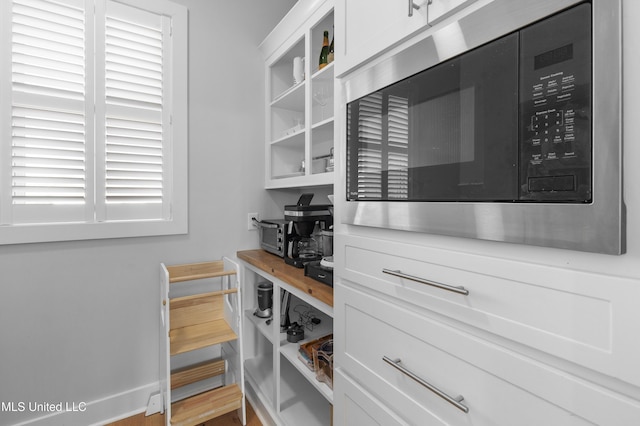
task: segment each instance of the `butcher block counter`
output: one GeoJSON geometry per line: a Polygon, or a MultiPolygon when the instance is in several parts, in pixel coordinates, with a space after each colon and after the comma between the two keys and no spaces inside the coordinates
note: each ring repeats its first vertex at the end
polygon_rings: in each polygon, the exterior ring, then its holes
{"type": "Polygon", "coordinates": [[[271,275],[310,295],[315,298],[328,305],[333,307],[333,288],[304,275],[304,270],[290,265],[286,264],[283,259],[260,249],[251,250],[237,251],[238,258],[271,275]]]}

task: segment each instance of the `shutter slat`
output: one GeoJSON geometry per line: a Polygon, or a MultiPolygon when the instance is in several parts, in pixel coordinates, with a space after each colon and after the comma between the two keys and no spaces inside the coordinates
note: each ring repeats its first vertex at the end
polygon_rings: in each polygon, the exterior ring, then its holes
{"type": "Polygon", "coordinates": [[[146,69],[131,66],[126,64],[114,62],[109,62],[106,67],[106,72],[109,76],[111,72],[117,72],[134,76],[141,79],[146,80],[162,81],[162,75],[161,71],[154,71],[146,69]]]}
{"type": "Polygon", "coordinates": [[[31,159],[39,161],[46,159],[54,159],[78,161],[82,163],[84,162],[84,151],[74,151],[55,149],[46,149],[27,147],[19,147],[13,146],[13,157],[22,157],[26,159],[31,159]]]}
{"type": "Polygon", "coordinates": [[[63,50],[53,50],[40,48],[36,46],[30,46],[18,44],[13,44],[13,62],[34,65],[40,65],[46,69],[68,71],[72,73],[76,70],[75,74],[84,74],[84,58],[79,56],[70,54],[63,50]],[[80,73],[76,72],[79,70],[83,71],[80,73]]]}
{"type": "Polygon", "coordinates": [[[158,164],[140,163],[109,162],[107,162],[107,173],[114,171],[122,171],[145,172],[162,173],[162,165],[158,164]]]}
{"type": "Polygon", "coordinates": [[[147,47],[147,50],[154,48],[161,50],[162,44],[162,38],[161,29],[159,28],[154,29],[133,23],[128,23],[124,21],[113,18],[107,18],[106,29],[110,39],[123,40],[127,40],[136,45],[140,48],[147,47]]]}
{"type": "MultiPolygon", "coordinates": [[[[14,8],[13,22],[15,25],[19,25],[25,28],[31,28],[36,34],[43,29],[50,34],[81,39],[84,37],[83,20],[72,20],[72,26],[66,25],[64,21],[70,21],[67,19],[48,19],[52,16],[32,16],[16,13],[14,8]]],[[[23,12],[28,12],[28,10],[23,12]]]]}
{"type": "Polygon", "coordinates": [[[138,171],[109,170],[106,176],[108,180],[133,180],[142,182],[150,180],[155,181],[162,181],[162,173],[158,172],[138,171]]]}
{"type": "Polygon", "coordinates": [[[120,164],[124,163],[139,164],[155,164],[162,165],[162,156],[138,155],[129,155],[125,154],[113,153],[107,150],[107,164],[120,164]]]}
{"type": "Polygon", "coordinates": [[[109,144],[107,151],[110,154],[122,154],[139,156],[143,156],[156,157],[161,159],[163,154],[161,148],[150,148],[137,146],[125,145],[115,145],[109,144]]]}
{"type": "Polygon", "coordinates": [[[107,62],[107,71],[111,68],[108,66],[112,63],[127,66],[133,70],[140,70],[158,73],[162,73],[162,62],[145,60],[135,56],[132,51],[128,56],[115,53],[110,53],[107,46],[106,60],[107,62]]]}
{"type": "Polygon", "coordinates": [[[19,7],[28,8],[34,11],[33,14],[37,15],[40,11],[48,12],[59,15],[73,17],[80,19],[84,16],[84,12],[81,7],[74,7],[68,4],[61,4],[56,2],[41,0],[13,0],[14,8],[19,7]]]}
{"type": "Polygon", "coordinates": [[[112,55],[116,56],[135,60],[150,64],[150,67],[154,67],[160,71],[162,66],[161,59],[161,51],[158,49],[146,49],[144,50],[136,49],[136,46],[131,43],[127,45],[123,45],[123,43],[117,44],[110,43],[106,48],[107,58],[112,55]]]}
{"type": "Polygon", "coordinates": [[[65,178],[79,179],[84,182],[84,170],[80,168],[79,169],[63,168],[53,168],[39,167],[35,168],[18,166],[12,168],[14,178],[15,177],[52,178],[50,179],[65,178]]]}
{"type": "Polygon", "coordinates": [[[21,157],[23,156],[14,156],[12,162],[14,167],[22,167],[34,169],[42,168],[49,169],[54,169],[77,170],[77,171],[84,170],[84,161],[80,161],[71,159],[60,159],[21,157]]]}
{"type": "Polygon", "coordinates": [[[139,85],[143,87],[148,87],[152,88],[161,89],[162,85],[161,74],[151,77],[143,76],[121,72],[113,70],[108,70],[106,73],[106,80],[111,81],[116,81],[133,84],[139,85]]]}
{"type": "Polygon", "coordinates": [[[68,132],[51,129],[45,129],[31,128],[17,127],[14,123],[13,135],[16,137],[27,137],[45,139],[50,141],[54,141],[58,140],[63,141],[84,141],[84,133],[78,132],[68,132]]]}
{"type": "Polygon", "coordinates": [[[162,101],[162,88],[160,84],[153,86],[142,84],[134,84],[119,80],[107,79],[107,82],[113,94],[116,89],[120,94],[129,93],[140,99],[152,99],[159,103],[162,101]]]}
{"type": "Polygon", "coordinates": [[[136,140],[140,139],[144,140],[161,141],[161,129],[157,129],[154,131],[146,130],[142,130],[132,127],[127,128],[123,127],[119,127],[108,125],[107,130],[107,135],[110,137],[122,137],[127,139],[136,140]]]}
{"type": "Polygon", "coordinates": [[[46,177],[36,178],[14,177],[13,181],[19,184],[20,186],[36,188],[36,187],[45,188],[84,188],[84,182],[80,181],[76,179],[64,178],[52,178],[46,177]]]}

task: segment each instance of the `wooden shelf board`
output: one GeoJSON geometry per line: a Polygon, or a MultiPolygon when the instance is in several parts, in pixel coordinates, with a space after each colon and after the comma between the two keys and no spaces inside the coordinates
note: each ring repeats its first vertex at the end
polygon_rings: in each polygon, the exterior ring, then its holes
{"type": "Polygon", "coordinates": [[[239,292],[237,288],[228,289],[211,292],[204,293],[200,293],[192,295],[177,297],[171,299],[170,302],[174,305],[178,303],[190,301],[197,301],[208,297],[221,296],[228,294],[235,293],[239,292]]]}
{"type": "Polygon", "coordinates": [[[214,261],[210,262],[205,262],[166,266],[169,273],[170,283],[182,282],[187,281],[226,276],[236,274],[236,270],[224,270],[224,261],[214,261]]]}
{"type": "Polygon", "coordinates": [[[171,409],[172,409],[171,424],[178,426],[192,426],[201,424],[210,419],[214,418],[241,408],[242,404],[242,394],[241,390],[237,384],[233,384],[219,388],[173,403],[171,409]]]}
{"type": "Polygon", "coordinates": [[[171,373],[171,390],[184,386],[203,380],[224,374],[225,370],[225,361],[222,359],[211,360],[205,361],[176,370],[171,373]]]}
{"type": "Polygon", "coordinates": [[[237,292],[237,288],[232,289],[224,290],[209,293],[205,293],[174,298],[170,299],[171,330],[184,327],[217,320],[224,318],[224,295],[237,292]]]}
{"type": "Polygon", "coordinates": [[[246,250],[237,252],[238,258],[274,276],[332,307],[333,305],[333,288],[304,275],[304,270],[287,264],[280,257],[270,254],[263,250],[246,250]]]}
{"type": "Polygon", "coordinates": [[[199,349],[209,346],[238,339],[236,334],[224,319],[216,320],[185,327],[173,329],[169,332],[170,346],[170,354],[174,355],[199,349]]]}

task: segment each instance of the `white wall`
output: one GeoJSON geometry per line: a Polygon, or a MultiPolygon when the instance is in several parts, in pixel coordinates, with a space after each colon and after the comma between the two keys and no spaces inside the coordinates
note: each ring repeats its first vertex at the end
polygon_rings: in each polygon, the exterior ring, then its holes
{"type": "MultiPolygon", "coordinates": [[[[257,46],[296,0],[245,1],[175,0],[189,8],[189,109],[189,234],[179,236],[0,246],[0,403],[89,403],[87,412],[61,414],[33,424],[86,424],[120,416],[145,407],[148,393],[158,387],[159,262],[176,263],[217,259],[224,255],[233,255],[237,249],[257,247],[257,233],[246,231],[246,212],[277,211],[278,206],[270,194],[263,190],[264,66],[257,46]]],[[[51,413],[30,411],[28,405],[23,412],[0,412],[0,425],[9,425],[38,418],[51,413]]]]}

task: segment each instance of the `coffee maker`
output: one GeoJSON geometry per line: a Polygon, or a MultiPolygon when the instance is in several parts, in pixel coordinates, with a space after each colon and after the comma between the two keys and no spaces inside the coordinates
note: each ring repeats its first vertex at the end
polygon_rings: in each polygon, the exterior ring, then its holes
{"type": "Polygon", "coordinates": [[[284,210],[285,220],[290,222],[287,238],[288,246],[284,258],[286,263],[302,269],[306,263],[314,261],[319,261],[322,257],[318,241],[312,235],[316,226],[321,230],[328,230],[332,223],[332,215],[330,211],[331,205],[309,205],[314,194],[303,194],[296,205],[285,205],[284,210]]]}

